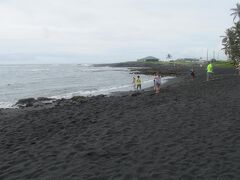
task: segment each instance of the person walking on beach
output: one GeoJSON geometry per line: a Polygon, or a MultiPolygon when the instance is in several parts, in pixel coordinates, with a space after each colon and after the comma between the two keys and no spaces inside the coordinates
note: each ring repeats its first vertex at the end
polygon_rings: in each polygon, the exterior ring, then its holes
{"type": "Polygon", "coordinates": [[[161,81],[161,76],[159,73],[155,78],[155,87],[156,93],[157,95],[160,91],[161,81]]]}
{"type": "Polygon", "coordinates": [[[190,71],[190,74],[192,78],[193,81],[195,77],[195,73],[193,67],[190,71]]]}
{"type": "Polygon", "coordinates": [[[141,90],[141,81],[140,76],[137,76],[136,82],[136,86],[137,90],[141,90]]]}
{"type": "Polygon", "coordinates": [[[156,81],[155,80],[157,76],[157,73],[154,73],[154,81],[153,79],[154,87],[154,92],[156,89],[156,81]]]}
{"type": "Polygon", "coordinates": [[[133,86],[134,91],[136,88],[136,78],[134,74],[132,82],[133,86]]]}
{"type": "Polygon", "coordinates": [[[207,81],[208,81],[213,78],[213,67],[212,62],[209,62],[208,66],[207,67],[207,81]]]}

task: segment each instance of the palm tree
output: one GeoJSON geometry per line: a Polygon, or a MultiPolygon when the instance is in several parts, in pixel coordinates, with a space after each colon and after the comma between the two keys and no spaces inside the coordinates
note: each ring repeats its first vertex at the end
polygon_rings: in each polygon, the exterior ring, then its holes
{"type": "Polygon", "coordinates": [[[167,54],[167,57],[166,57],[169,61],[172,57],[172,55],[171,54],[167,54]]]}
{"type": "Polygon", "coordinates": [[[233,8],[230,10],[234,12],[230,14],[234,16],[233,21],[235,21],[235,20],[238,16],[238,21],[240,21],[240,5],[239,3],[236,4],[236,8],[233,8]]]}
{"type": "MultiPolygon", "coordinates": [[[[222,43],[223,47],[222,50],[224,50],[226,55],[230,53],[228,53],[229,47],[229,45],[228,36],[220,36],[222,39],[222,43]]],[[[227,32],[226,33],[227,35],[227,32]]]]}
{"type": "Polygon", "coordinates": [[[233,15],[234,16],[233,21],[235,21],[236,18],[238,18],[238,22],[234,22],[234,26],[231,27],[226,30],[225,34],[226,34],[225,36],[221,36],[222,38],[222,42],[223,48],[222,48],[225,52],[225,53],[229,58],[231,60],[235,63],[236,63],[240,62],[240,3],[236,3],[236,8],[230,9],[234,12],[230,15],[233,15]]]}
{"type": "Polygon", "coordinates": [[[225,52],[225,53],[234,63],[239,62],[240,58],[240,22],[236,23],[235,22],[235,26],[230,28],[226,30],[226,36],[220,36],[223,38],[222,41],[223,48],[222,48],[225,52]]]}

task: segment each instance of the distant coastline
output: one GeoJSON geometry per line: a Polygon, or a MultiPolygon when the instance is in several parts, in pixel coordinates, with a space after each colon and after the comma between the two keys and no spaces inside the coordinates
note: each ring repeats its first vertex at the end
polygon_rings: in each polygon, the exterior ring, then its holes
{"type": "Polygon", "coordinates": [[[189,69],[191,65],[196,65],[196,63],[177,63],[177,67],[171,62],[167,61],[149,62],[130,61],[126,62],[114,63],[98,64],[94,64],[93,66],[100,67],[104,66],[115,67],[128,67],[133,71],[139,71],[140,74],[151,75],[152,75],[157,72],[158,72],[163,76],[179,76],[183,74],[185,70],[189,69]]]}

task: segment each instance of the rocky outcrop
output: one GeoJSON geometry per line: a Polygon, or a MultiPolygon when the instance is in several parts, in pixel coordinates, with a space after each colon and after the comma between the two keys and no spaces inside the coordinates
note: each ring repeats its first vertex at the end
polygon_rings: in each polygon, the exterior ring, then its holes
{"type": "Polygon", "coordinates": [[[40,97],[36,99],[34,98],[27,98],[18,100],[18,101],[14,106],[21,108],[30,107],[38,107],[43,106],[48,104],[52,104],[52,103],[57,100],[53,98],[40,97]]]}

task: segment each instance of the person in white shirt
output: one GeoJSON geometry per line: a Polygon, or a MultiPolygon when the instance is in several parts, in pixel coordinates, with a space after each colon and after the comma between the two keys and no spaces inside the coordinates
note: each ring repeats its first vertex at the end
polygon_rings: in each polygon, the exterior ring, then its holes
{"type": "Polygon", "coordinates": [[[155,83],[155,88],[157,95],[160,91],[161,81],[161,76],[162,75],[158,74],[157,75],[154,80],[156,81],[154,81],[155,83]]]}
{"type": "Polygon", "coordinates": [[[134,91],[136,88],[136,78],[134,74],[132,84],[133,86],[134,91]]]}
{"type": "Polygon", "coordinates": [[[155,80],[157,77],[157,73],[154,73],[154,81],[153,79],[154,87],[154,91],[156,91],[156,84],[155,80]]]}

